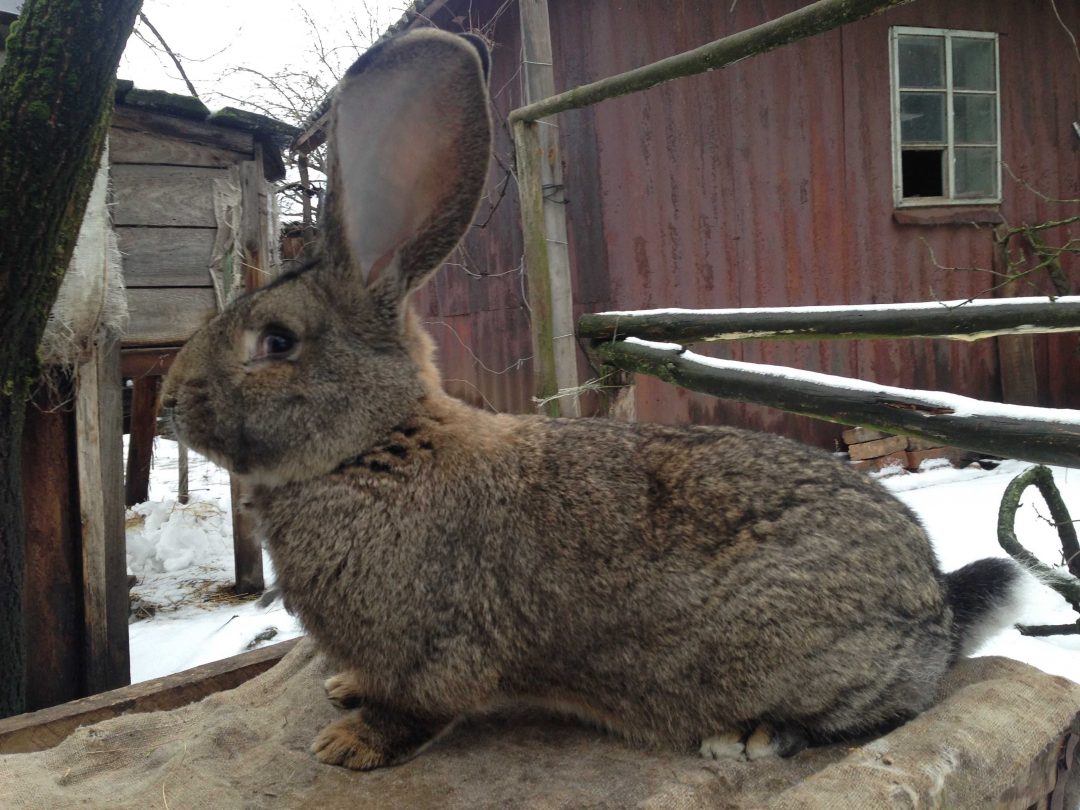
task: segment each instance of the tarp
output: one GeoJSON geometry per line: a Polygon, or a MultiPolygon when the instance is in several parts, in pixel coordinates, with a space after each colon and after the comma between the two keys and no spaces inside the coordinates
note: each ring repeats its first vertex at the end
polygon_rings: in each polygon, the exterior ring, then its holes
{"type": "MultiPolygon", "coordinates": [[[[307,750],[319,728],[342,713],[328,702],[320,685],[328,672],[307,640],[269,671],[236,689],[172,711],[127,715],[80,729],[57,747],[43,752],[0,756],[0,806],[9,810],[75,808],[285,808],[411,808],[664,808],[749,808],[859,810],[870,808],[1026,808],[1046,797],[1058,779],[1069,730],[1079,734],[1080,686],[1008,659],[983,658],[962,661],[947,677],[941,703],[891,734],[865,744],[811,749],[785,761],[715,762],[687,754],[642,750],[582,724],[533,714],[503,714],[466,721],[404,766],[363,773],[322,765],[307,750]]],[[[1080,792],[1056,797],[1062,808],[1080,807],[1080,792]]]]}

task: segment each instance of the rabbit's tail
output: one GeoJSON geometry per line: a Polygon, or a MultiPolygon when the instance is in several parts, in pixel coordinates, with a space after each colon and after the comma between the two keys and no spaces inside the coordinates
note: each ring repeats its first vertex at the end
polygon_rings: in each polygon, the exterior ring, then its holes
{"type": "Polygon", "coordinates": [[[1021,566],[1011,560],[1003,558],[988,558],[978,560],[945,575],[946,599],[953,610],[952,645],[954,658],[971,654],[990,636],[1014,623],[1020,611],[1025,574],[1021,566]]]}

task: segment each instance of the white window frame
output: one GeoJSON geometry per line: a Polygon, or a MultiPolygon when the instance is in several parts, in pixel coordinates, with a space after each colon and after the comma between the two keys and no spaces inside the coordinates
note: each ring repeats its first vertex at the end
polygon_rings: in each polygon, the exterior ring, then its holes
{"type": "MultiPolygon", "coordinates": [[[[890,30],[890,77],[894,205],[898,208],[954,205],[996,205],[1002,201],[1002,145],[1000,59],[999,38],[997,32],[987,32],[919,27],[893,26],[890,30]],[[945,164],[947,175],[944,179],[949,195],[937,197],[903,197],[900,110],[899,68],[898,59],[898,39],[902,35],[933,36],[945,38],[946,148],[945,164]],[[991,91],[962,91],[995,95],[997,169],[996,197],[951,197],[955,184],[955,152],[952,74],[952,37],[993,40],[994,44],[995,89],[991,91]]],[[[925,88],[905,88],[913,90],[925,90],[925,88]]]]}

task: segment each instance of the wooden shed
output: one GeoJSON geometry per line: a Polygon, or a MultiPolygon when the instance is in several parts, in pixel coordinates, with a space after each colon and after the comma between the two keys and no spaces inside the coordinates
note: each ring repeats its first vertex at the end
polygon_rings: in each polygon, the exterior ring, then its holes
{"type": "MultiPolygon", "coordinates": [[[[97,339],[89,353],[84,349],[76,370],[59,370],[28,407],[23,454],[23,486],[27,494],[24,611],[27,628],[28,708],[41,708],[128,683],[128,586],[125,561],[124,504],[145,500],[161,378],[184,341],[231,296],[264,283],[277,271],[277,234],[273,182],[285,176],[280,151],[294,132],[286,125],[246,111],[226,109],[213,113],[193,98],[137,89],[121,80],[109,140],[108,165],[109,206],[127,292],[129,320],[119,339],[97,339]],[[130,389],[130,441],[126,476],[122,468],[124,380],[130,389]]],[[[261,587],[261,553],[244,525],[242,509],[235,509],[238,541],[245,563],[237,581],[244,588],[261,587]]]]}
{"type": "MultiPolygon", "coordinates": [[[[544,191],[565,208],[573,313],[665,307],[712,308],[890,303],[1058,292],[1044,272],[998,290],[993,275],[1009,260],[995,239],[995,228],[1066,219],[1080,212],[1080,62],[1070,35],[1080,33],[1080,1],[1022,4],[999,0],[921,0],[710,73],[679,80],[553,118],[562,180],[544,191]],[[981,68],[969,87],[959,75],[962,54],[978,54],[981,68]],[[929,53],[934,75],[909,78],[908,65],[929,53]],[[980,124],[962,132],[961,108],[978,112],[980,124]],[[927,130],[910,131],[906,121],[931,121],[927,130]],[[927,188],[912,185],[920,165],[927,188]]],[[[494,0],[435,0],[411,11],[398,28],[432,24],[451,31],[478,30],[493,43],[492,93],[496,120],[496,161],[491,165],[487,199],[461,252],[437,275],[420,300],[450,391],[476,404],[510,412],[534,409],[528,297],[507,114],[536,96],[527,97],[520,8],[543,5],[549,28],[555,91],[562,91],[679,53],[797,10],[804,0],[747,2],[554,0],[510,4],[494,0]]],[[[1060,407],[1080,404],[1080,371],[1075,334],[964,341],[739,342],[710,346],[716,356],[791,366],[910,388],[943,390],[983,399],[1060,407]]],[[[633,406],[642,421],[742,424],[833,448],[842,428],[770,409],[715,400],[641,377],[633,406]]],[[[1069,253],[1060,258],[1061,279],[1075,290],[1080,283],[1080,261],[1069,253]]],[[[596,376],[582,352],[577,352],[577,383],[596,376]]],[[[1010,244],[1013,260],[1032,247],[1018,239],[1010,244]]],[[[554,340],[575,341],[569,329],[554,340]]]]}

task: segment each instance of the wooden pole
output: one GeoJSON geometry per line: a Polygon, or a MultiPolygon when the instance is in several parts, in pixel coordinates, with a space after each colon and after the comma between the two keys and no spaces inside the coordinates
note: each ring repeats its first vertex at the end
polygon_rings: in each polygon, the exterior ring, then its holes
{"type": "Polygon", "coordinates": [[[667,342],[725,341],[751,339],[779,339],[783,340],[937,338],[972,341],[1005,334],[1080,331],[1080,296],[1065,298],[1022,298],[981,300],[955,305],[932,302],[887,306],[858,306],[700,310],[657,310],[634,313],[600,313],[583,315],[579,320],[578,337],[596,340],[609,340],[628,337],[667,342]]]}
{"type": "Polygon", "coordinates": [[[190,501],[189,484],[189,452],[187,446],[178,442],[178,488],[177,501],[181,504],[186,504],[190,501]]]}
{"type": "MultiPolygon", "coordinates": [[[[579,383],[577,371],[577,350],[574,332],[573,295],[570,266],[564,183],[559,147],[559,132],[557,120],[550,118],[538,122],[536,129],[539,152],[540,183],[547,262],[546,274],[550,285],[554,372],[558,391],[563,392],[559,400],[560,413],[567,416],[580,416],[580,408],[576,390],[579,383]]],[[[547,0],[518,0],[522,43],[522,61],[524,100],[528,104],[553,95],[555,91],[552,48],[547,0]]],[[[530,278],[530,290],[533,266],[526,260],[525,269],[530,278]]]]}
{"type": "Polygon", "coordinates": [[[100,344],[96,340],[91,346],[89,354],[78,363],[76,374],[76,396],[75,403],[82,560],[84,641],[84,663],[87,691],[92,693],[108,689],[108,632],[105,512],[101,463],[101,442],[100,385],[98,363],[100,344]]]}
{"type": "Polygon", "coordinates": [[[1074,467],[1080,466],[1080,414],[1062,409],[1026,408],[1008,413],[997,404],[951,395],[935,398],[924,393],[868,384],[842,377],[732,361],[719,361],[692,355],[677,346],[650,345],[634,341],[600,343],[594,348],[604,361],[627,371],[647,373],[684,388],[732,400],[755,403],[834,422],[922,438],[981,453],[1036,462],[1074,467]]]}
{"type": "Polygon", "coordinates": [[[161,377],[153,374],[133,379],[128,452],[125,486],[125,503],[128,507],[148,500],[149,477],[152,460],[153,442],[156,431],[158,405],[157,400],[161,377]]]}
{"type": "Polygon", "coordinates": [[[535,395],[538,400],[547,402],[543,409],[549,416],[559,416],[561,412],[560,403],[556,397],[558,390],[554,344],[554,331],[551,307],[551,281],[549,272],[548,247],[545,230],[541,161],[542,157],[537,124],[519,120],[512,128],[517,159],[517,177],[524,241],[524,259],[528,274],[535,395]]]}
{"type": "Polygon", "coordinates": [[[721,68],[741,60],[882,12],[912,0],[819,0],[795,11],[765,23],[694,49],[630,71],[577,87],[546,99],[514,110],[508,118],[511,124],[521,121],[534,121],[559,112],[591,105],[604,100],[647,89],[668,81],[721,68]]]}

